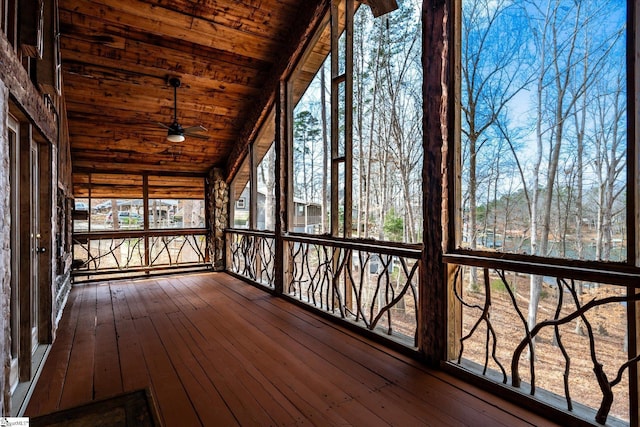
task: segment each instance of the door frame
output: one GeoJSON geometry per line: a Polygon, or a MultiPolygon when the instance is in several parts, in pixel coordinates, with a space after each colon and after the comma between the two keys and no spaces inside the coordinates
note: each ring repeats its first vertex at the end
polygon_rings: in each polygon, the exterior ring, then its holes
{"type": "Polygon", "coordinates": [[[20,154],[19,208],[21,221],[19,225],[20,241],[24,243],[19,248],[20,257],[19,274],[19,314],[20,318],[19,369],[21,383],[33,379],[34,371],[32,364],[33,354],[41,344],[48,344],[52,342],[52,281],[53,274],[52,257],[54,228],[53,224],[52,173],[53,168],[52,163],[51,144],[39,141],[32,125],[24,120],[19,126],[20,154]]]}
{"type": "Polygon", "coordinates": [[[20,282],[20,214],[20,134],[19,121],[10,114],[7,120],[7,143],[9,147],[10,207],[10,216],[11,220],[10,237],[11,258],[10,263],[11,274],[10,289],[10,335],[11,339],[10,354],[11,361],[10,366],[9,380],[11,394],[15,390],[20,380],[19,370],[20,340],[19,286],[20,282]]]}

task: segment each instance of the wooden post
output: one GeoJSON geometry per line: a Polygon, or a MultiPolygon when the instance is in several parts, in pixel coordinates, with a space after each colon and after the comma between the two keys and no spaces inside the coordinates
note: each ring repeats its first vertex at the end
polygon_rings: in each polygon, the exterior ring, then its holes
{"type": "MultiPolygon", "coordinates": [[[[352,237],[353,225],[353,202],[353,134],[353,28],[354,0],[346,0],[346,7],[344,28],[345,40],[345,79],[344,83],[345,87],[344,136],[345,149],[344,156],[345,179],[344,192],[344,237],[348,239],[352,237]]],[[[352,268],[352,251],[345,252],[346,260],[346,268],[343,274],[344,279],[345,291],[344,299],[346,308],[353,309],[353,285],[350,272],[352,268]]],[[[357,209],[361,209],[360,205],[357,209]]]]}
{"type": "MultiPolygon", "coordinates": [[[[638,28],[640,28],[640,8],[634,0],[628,3],[627,30],[627,49],[631,54],[627,53],[627,79],[628,107],[627,134],[631,136],[627,146],[627,192],[630,196],[627,203],[628,257],[628,262],[640,268],[640,240],[638,236],[638,221],[640,221],[640,188],[636,180],[640,174],[640,165],[637,158],[640,148],[640,128],[637,123],[639,97],[637,92],[640,88],[640,67],[638,63],[638,53],[640,49],[640,41],[638,37],[638,28]]],[[[640,316],[640,301],[629,305],[627,315],[628,359],[633,359],[640,351],[640,316]]],[[[637,364],[631,364],[629,368],[629,425],[638,425],[640,421],[640,373],[637,364]]],[[[627,293],[631,295],[640,291],[640,290],[632,286],[627,288],[627,293]]]]}
{"type": "MultiPolygon", "coordinates": [[[[144,235],[144,260],[145,266],[149,266],[150,262],[150,258],[149,237],[148,233],[149,225],[149,193],[148,178],[148,174],[144,173],[142,177],[143,181],[143,227],[145,232],[144,235]]],[[[157,223],[157,219],[158,213],[154,207],[154,223],[158,224],[157,223]]],[[[114,224],[118,217],[114,215],[114,224]]],[[[150,272],[147,270],[147,274],[150,272]]]]}
{"type": "Polygon", "coordinates": [[[249,169],[249,229],[253,230],[257,230],[257,212],[258,206],[257,175],[257,162],[255,144],[255,142],[249,145],[248,157],[249,169]]]}
{"type": "MultiPolygon", "coordinates": [[[[92,204],[92,174],[88,172],[88,212],[88,226],[87,231],[91,231],[92,229],[91,214],[93,202],[92,204]]],[[[75,206],[72,208],[75,209],[75,206]]]]}
{"type": "Polygon", "coordinates": [[[275,105],[275,133],[274,137],[275,161],[275,191],[276,195],[275,202],[275,237],[274,284],[275,292],[281,295],[284,291],[284,287],[286,271],[286,264],[285,243],[282,235],[288,231],[289,221],[288,196],[291,187],[290,183],[291,177],[288,172],[290,151],[290,131],[288,123],[290,106],[288,84],[282,80],[278,87],[275,105]]]}
{"type": "MultiPolygon", "coordinates": [[[[352,160],[353,156],[353,28],[354,0],[346,0],[346,7],[344,28],[345,40],[345,51],[344,56],[345,73],[344,86],[345,84],[344,101],[345,108],[344,115],[344,136],[345,150],[344,154],[345,182],[344,191],[345,195],[344,212],[344,238],[351,238],[353,226],[352,214],[353,182],[353,164],[352,160]]],[[[333,51],[333,56],[337,53],[333,51]]]]}
{"type": "Polygon", "coordinates": [[[425,227],[423,233],[424,248],[421,261],[418,345],[428,364],[436,366],[447,357],[447,307],[448,291],[445,267],[443,263],[442,233],[443,199],[443,151],[446,155],[450,139],[449,130],[450,85],[449,64],[451,29],[450,13],[454,0],[425,0],[423,4],[422,16],[423,28],[423,50],[422,54],[423,74],[423,145],[424,151],[423,174],[423,211],[425,227]]]}
{"type": "Polygon", "coordinates": [[[338,52],[339,42],[339,4],[340,0],[331,0],[331,78],[330,91],[331,121],[330,125],[331,153],[331,163],[330,184],[331,188],[330,219],[330,234],[334,237],[338,235],[339,226],[338,203],[338,169],[341,162],[338,150],[338,134],[339,130],[338,121],[338,116],[339,112],[337,107],[339,100],[338,96],[340,80],[338,75],[339,71],[339,56],[338,52]]]}

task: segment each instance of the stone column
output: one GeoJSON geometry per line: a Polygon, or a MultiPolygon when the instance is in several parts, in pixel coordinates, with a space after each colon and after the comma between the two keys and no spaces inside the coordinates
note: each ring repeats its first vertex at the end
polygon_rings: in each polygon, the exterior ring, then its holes
{"type": "Polygon", "coordinates": [[[225,268],[225,240],[224,229],[228,227],[228,218],[229,192],[228,187],[221,169],[215,168],[210,171],[207,181],[207,197],[209,220],[211,230],[208,236],[208,243],[210,258],[214,271],[223,271],[225,268]]]}

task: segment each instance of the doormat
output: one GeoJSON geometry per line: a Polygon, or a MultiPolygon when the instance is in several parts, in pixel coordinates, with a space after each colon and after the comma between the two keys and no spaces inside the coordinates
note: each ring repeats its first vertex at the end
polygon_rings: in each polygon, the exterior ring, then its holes
{"type": "Polygon", "coordinates": [[[151,393],[148,389],[142,389],[98,401],[94,401],[83,405],[40,416],[30,418],[29,427],[47,426],[52,427],[140,427],[153,427],[162,425],[156,409],[155,403],[151,393]]]}

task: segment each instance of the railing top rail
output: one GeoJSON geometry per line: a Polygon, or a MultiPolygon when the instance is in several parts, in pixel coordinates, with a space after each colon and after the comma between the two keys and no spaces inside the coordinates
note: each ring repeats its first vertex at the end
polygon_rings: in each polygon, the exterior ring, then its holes
{"type": "Polygon", "coordinates": [[[172,229],[135,230],[105,231],[81,232],[73,232],[72,235],[74,239],[99,239],[122,238],[131,238],[148,236],[152,237],[157,236],[196,235],[203,235],[208,233],[208,229],[198,228],[191,228],[187,229],[183,228],[177,229],[172,229]]]}
{"type": "Polygon", "coordinates": [[[230,233],[246,235],[251,235],[265,237],[275,238],[275,231],[262,230],[240,229],[233,228],[229,228],[224,230],[225,233],[230,233]]]}
{"type": "Polygon", "coordinates": [[[465,254],[447,254],[442,256],[445,263],[489,268],[499,270],[514,271],[520,273],[551,276],[567,279],[571,279],[615,285],[628,286],[635,288],[640,288],[640,269],[621,266],[612,264],[610,269],[605,269],[605,264],[586,265],[581,262],[573,262],[569,260],[563,263],[538,257],[524,256],[520,259],[511,258],[507,259],[465,254]]]}
{"type": "Polygon", "coordinates": [[[406,244],[366,239],[349,239],[326,236],[314,236],[292,233],[288,233],[283,235],[284,240],[289,241],[323,245],[348,249],[352,249],[383,254],[419,259],[422,253],[422,244],[406,244]]]}

